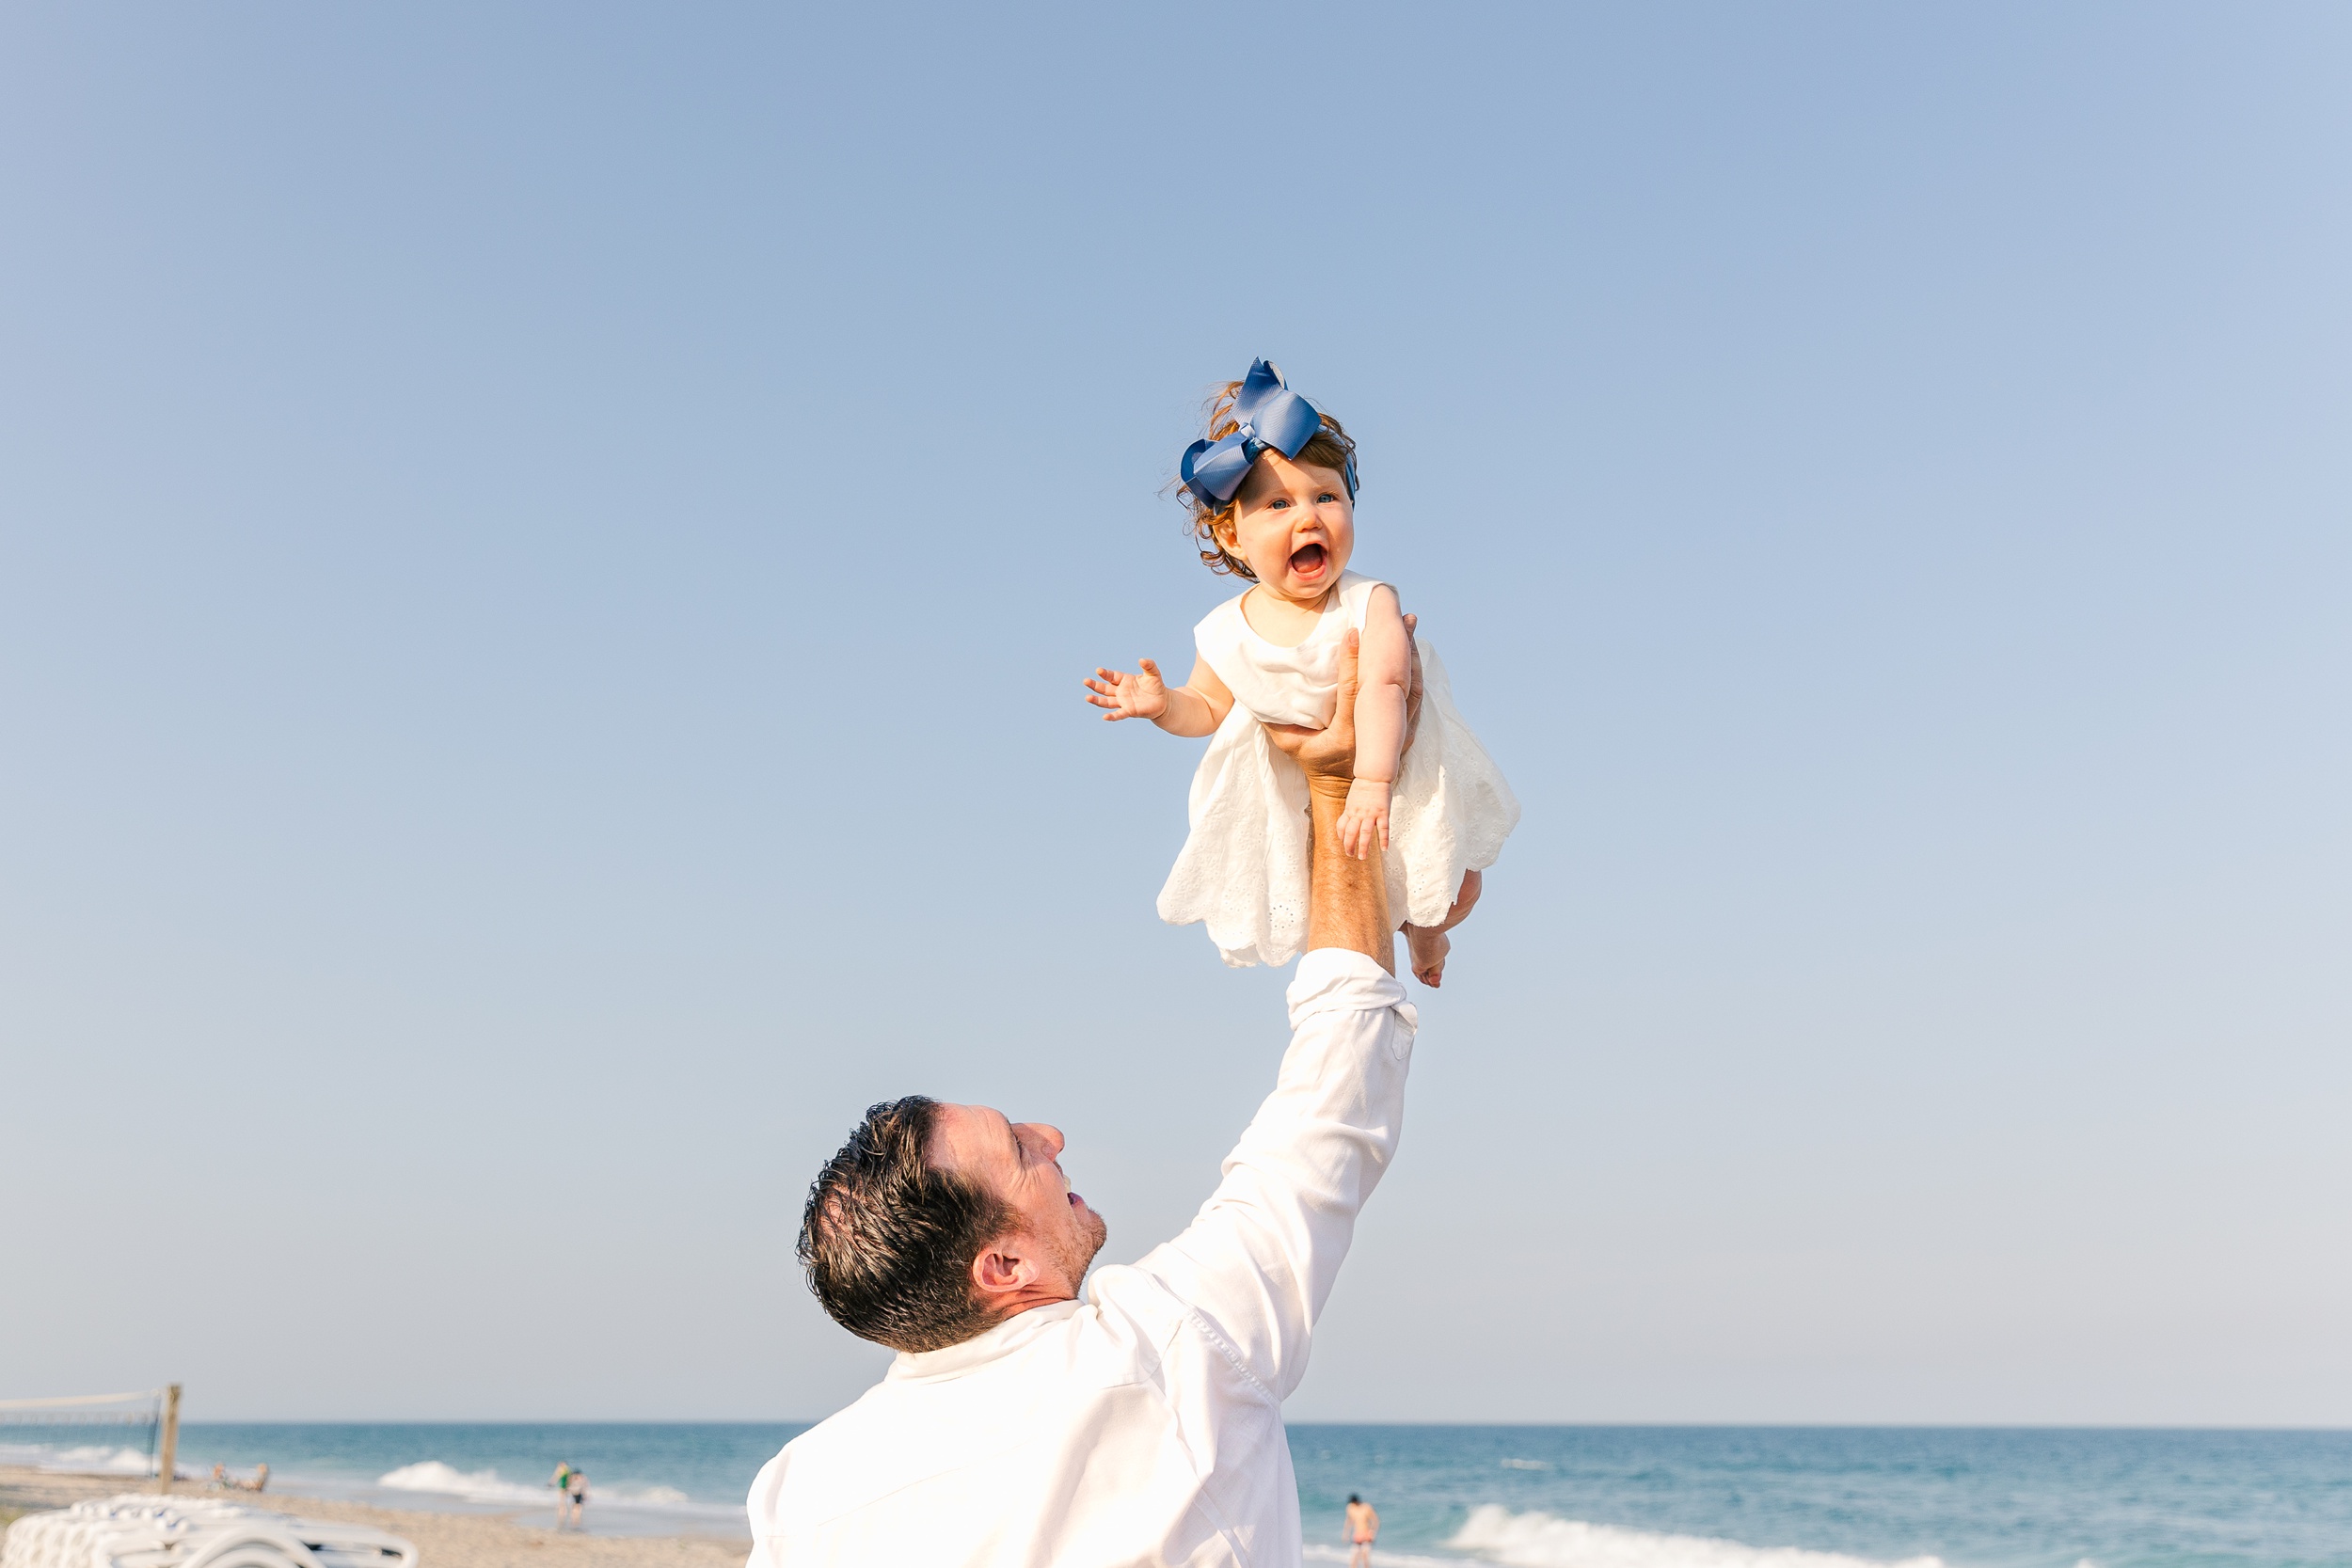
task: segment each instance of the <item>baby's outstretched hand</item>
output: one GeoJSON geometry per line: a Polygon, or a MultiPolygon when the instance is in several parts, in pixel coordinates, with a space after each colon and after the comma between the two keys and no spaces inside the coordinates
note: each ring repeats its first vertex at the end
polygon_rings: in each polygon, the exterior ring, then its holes
{"type": "Polygon", "coordinates": [[[1357,779],[1350,784],[1346,800],[1336,829],[1343,854],[1361,860],[1370,858],[1375,850],[1386,851],[1390,843],[1390,808],[1391,785],[1385,782],[1357,779]]]}
{"type": "Polygon", "coordinates": [[[1139,674],[1098,668],[1094,677],[1085,681],[1090,705],[1108,710],[1103,716],[1107,722],[1131,718],[1156,719],[1168,712],[1168,693],[1156,662],[1144,657],[1139,674]]]}

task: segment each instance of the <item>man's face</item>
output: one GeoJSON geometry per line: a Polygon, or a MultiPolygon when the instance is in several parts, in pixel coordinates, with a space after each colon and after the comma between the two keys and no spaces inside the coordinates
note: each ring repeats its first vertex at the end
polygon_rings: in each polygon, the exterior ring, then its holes
{"type": "Polygon", "coordinates": [[[1057,1128],[1039,1123],[1012,1123],[1000,1111],[985,1106],[943,1103],[936,1111],[929,1157],[931,1164],[970,1177],[1012,1208],[1020,1217],[1020,1236],[1009,1247],[1034,1259],[1039,1270],[1039,1285],[1056,1290],[1061,1298],[1074,1297],[1085,1272],[1106,1240],[1106,1224],[1072,1188],[1057,1161],[1065,1143],[1057,1128]]]}

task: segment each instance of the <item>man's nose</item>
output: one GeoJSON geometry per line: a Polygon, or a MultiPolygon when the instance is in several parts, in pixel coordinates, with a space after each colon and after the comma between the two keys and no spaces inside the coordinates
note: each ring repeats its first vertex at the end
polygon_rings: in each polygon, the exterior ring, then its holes
{"type": "Polygon", "coordinates": [[[1057,1157],[1067,1144],[1058,1129],[1049,1124],[1024,1124],[1049,1150],[1049,1158],[1057,1157]]]}

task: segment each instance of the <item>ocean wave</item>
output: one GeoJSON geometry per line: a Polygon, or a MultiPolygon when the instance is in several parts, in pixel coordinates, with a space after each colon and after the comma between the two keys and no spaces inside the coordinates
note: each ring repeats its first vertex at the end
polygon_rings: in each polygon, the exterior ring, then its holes
{"type": "Polygon", "coordinates": [[[40,1469],[143,1476],[152,1474],[152,1465],[147,1450],[109,1445],[57,1446],[45,1444],[0,1445],[0,1462],[27,1464],[40,1469]]]}
{"type": "MultiPolygon", "coordinates": [[[[479,1502],[539,1507],[554,1505],[552,1487],[535,1487],[501,1477],[494,1467],[467,1473],[437,1460],[406,1465],[376,1478],[376,1485],[389,1490],[432,1493],[479,1502]]],[[[667,1485],[597,1485],[592,1479],[589,1501],[594,1505],[675,1510],[698,1508],[691,1495],[667,1485]]],[[[733,1506],[720,1512],[734,1513],[733,1506]]]]}
{"type": "MultiPolygon", "coordinates": [[[[1463,1568],[1463,1560],[1458,1558],[1441,1559],[1376,1549],[1370,1558],[1375,1568],[1463,1568]]],[[[1307,1544],[1302,1550],[1302,1556],[1306,1560],[1345,1563],[1352,1560],[1351,1547],[1307,1544]]]]}
{"type": "Polygon", "coordinates": [[[1492,1504],[1473,1508],[1462,1528],[1444,1545],[1510,1568],[1943,1568],[1940,1559],[1921,1556],[1888,1564],[1843,1554],[1789,1547],[1759,1547],[1730,1540],[1646,1531],[1561,1518],[1542,1512],[1515,1513],[1492,1504]]]}
{"type": "Polygon", "coordinates": [[[502,1479],[494,1468],[464,1473],[439,1461],[424,1461],[399,1467],[377,1478],[376,1484],[390,1490],[437,1493],[475,1501],[511,1503],[534,1506],[552,1502],[551,1488],[534,1487],[502,1479]]]}

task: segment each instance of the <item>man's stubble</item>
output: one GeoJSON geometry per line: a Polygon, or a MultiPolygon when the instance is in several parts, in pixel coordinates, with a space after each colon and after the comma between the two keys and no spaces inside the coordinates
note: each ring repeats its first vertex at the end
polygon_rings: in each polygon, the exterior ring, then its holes
{"type": "Polygon", "coordinates": [[[1085,1215],[1089,1223],[1087,1236],[1078,1242],[1067,1262],[1071,1265],[1070,1277],[1074,1285],[1084,1279],[1094,1259],[1106,1243],[1107,1225],[1103,1217],[1089,1209],[1085,1215]]]}

